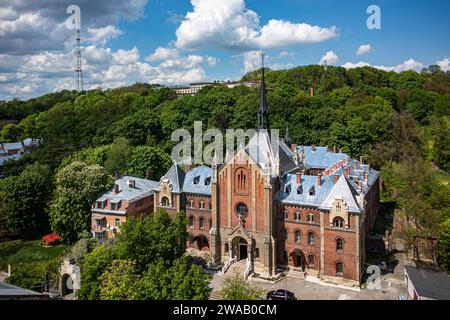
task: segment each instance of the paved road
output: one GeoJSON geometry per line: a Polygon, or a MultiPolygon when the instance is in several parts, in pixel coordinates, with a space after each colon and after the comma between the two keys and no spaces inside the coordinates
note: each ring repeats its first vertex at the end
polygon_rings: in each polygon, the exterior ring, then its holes
{"type": "MultiPolygon", "coordinates": [[[[274,284],[274,283],[249,277],[249,282],[267,291],[278,289],[286,289],[293,292],[298,299],[307,300],[398,300],[400,294],[406,293],[403,283],[399,281],[381,281],[381,289],[377,290],[361,289],[358,291],[354,289],[346,289],[322,283],[317,283],[290,277],[286,277],[286,278],[274,284]]],[[[211,284],[213,288],[219,289],[223,278],[223,275],[215,274],[211,284]]]]}

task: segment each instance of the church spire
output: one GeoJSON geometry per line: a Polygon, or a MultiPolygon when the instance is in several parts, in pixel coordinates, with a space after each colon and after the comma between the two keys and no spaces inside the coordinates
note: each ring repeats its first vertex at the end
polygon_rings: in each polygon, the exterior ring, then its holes
{"type": "Polygon", "coordinates": [[[264,74],[264,53],[261,54],[262,58],[261,80],[260,105],[260,107],[258,113],[258,129],[269,129],[269,115],[267,107],[266,98],[266,90],[264,74]]]}

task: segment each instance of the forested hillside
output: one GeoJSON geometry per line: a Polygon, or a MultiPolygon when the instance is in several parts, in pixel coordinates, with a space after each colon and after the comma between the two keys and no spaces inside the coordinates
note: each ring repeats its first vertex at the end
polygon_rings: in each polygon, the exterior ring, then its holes
{"type": "MultiPolygon", "coordinates": [[[[326,74],[321,66],[307,66],[267,73],[267,98],[270,115],[271,128],[278,128],[282,134],[287,127],[294,143],[335,146],[353,157],[362,156],[366,162],[381,170],[385,182],[384,199],[395,203],[397,209],[415,222],[407,237],[424,236],[441,238],[439,259],[442,266],[449,267],[450,188],[448,175],[450,171],[450,72],[444,73],[435,65],[419,73],[411,71],[399,73],[387,72],[367,67],[348,70],[341,67],[329,67],[326,74]],[[314,97],[309,96],[312,83],[315,89],[314,97]]],[[[90,165],[101,165],[110,176],[126,173],[141,177],[149,174],[158,180],[171,164],[170,152],[174,144],[170,140],[172,131],[178,128],[192,129],[194,121],[203,121],[203,128],[256,128],[259,93],[259,89],[241,86],[230,89],[223,86],[206,87],[195,96],[177,98],[170,89],[141,84],[129,87],[105,91],[95,90],[82,93],[68,92],[55,93],[27,101],[13,101],[0,104],[0,141],[15,141],[27,137],[42,138],[44,143],[38,151],[16,162],[7,163],[5,169],[9,177],[0,182],[0,198],[5,199],[18,199],[28,197],[28,209],[15,210],[17,204],[11,201],[0,201],[0,238],[34,238],[50,229],[49,215],[57,214],[51,203],[60,202],[55,174],[74,161],[80,161],[90,165]],[[37,229],[23,228],[23,222],[31,220],[37,229]],[[23,188],[26,184],[34,187],[23,188]]],[[[244,75],[244,80],[259,80],[259,71],[244,75]]]]}

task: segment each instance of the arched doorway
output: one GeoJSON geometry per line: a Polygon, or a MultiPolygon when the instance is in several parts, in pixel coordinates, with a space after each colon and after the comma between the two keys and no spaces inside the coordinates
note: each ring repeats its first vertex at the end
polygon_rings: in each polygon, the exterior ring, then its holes
{"type": "Polygon", "coordinates": [[[73,293],[73,282],[71,276],[68,274],[64,274],[61,279],[61,294],[63,297],[65,296],[73,293]]]}
{"type": "Polygon", "coordinates": [[[292,263],[295,268],[300,268],[304,271],[306,268],[306,260],[305,256],[301,250],[299,249],[295,249],[291,254],[292,263]]]}
{"type": "Polygon", "coordinates": [[[248,243],[244,238],[240,237],[237,237],[233,239],[232,244],[232,250],[233,256],[236,256],[238,261],[240,260],[247,259],[249,255],[249,248],[250,250],[248,243]]]}
{"type": "Polygon", "coordinates": [[[204,250],[209,250],[209,243],[207,237],[204,235],[198,235],[193,238],[192,241],[195,245],[195,247],[196,249],[201,251],[204,250]]]}

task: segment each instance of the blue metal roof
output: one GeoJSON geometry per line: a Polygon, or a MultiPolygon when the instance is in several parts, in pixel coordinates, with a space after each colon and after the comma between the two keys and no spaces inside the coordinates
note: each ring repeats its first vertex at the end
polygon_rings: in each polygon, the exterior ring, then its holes
{"type": "Polygon", "coordinates": [[[153,189],[158,185],[158,182],[150,180],[144,179],[128,176],[124,176],[114,181],[119,187],[119,192],[116,194],[114,188],[107,192],[102,195],[97,201],[103,201],[108,200],[112,203],[117,203],[123,200],[129,201],[141,199],[139,198],[149,195],[153,193],[153,189]],[[134,188],[128,185],[128,181],[133,180],[135,181],[135,186],[134,188]]]}
{"type": "Polygon", "coordinates": [[[186,173],[185,177],[182,191],[186,193],[198,194],[211,195],[211,190],[212,176],[213,172],[211,168],[202,164],[201,166],[194,168],[186,173]]]}
{"type": "MultiPolygon", "coordinates": [[[[325,169],[331,167],[336,163],[349,157],[344,153],[335,153],[325,147],[321,147],[303,146],[303,149],[305,157],[305,161],[307,165],[313,168],[321,168],[325,169]]],[[[301,151],[301,146],[296,147],[300,153],[301,151]]]]}
{"type": "MultiPolygon", "coordinates": [[[[181,193],[185,177],[185,173],[184,172],[178,164],[174,164],[168,171],[161,179],[160,182],[164,180],[168,180],[172,186],[172,192],[177,193],[181,193]]],[[[155,187],[155,190],[159,190],[159,185],[155,187]]]]}

